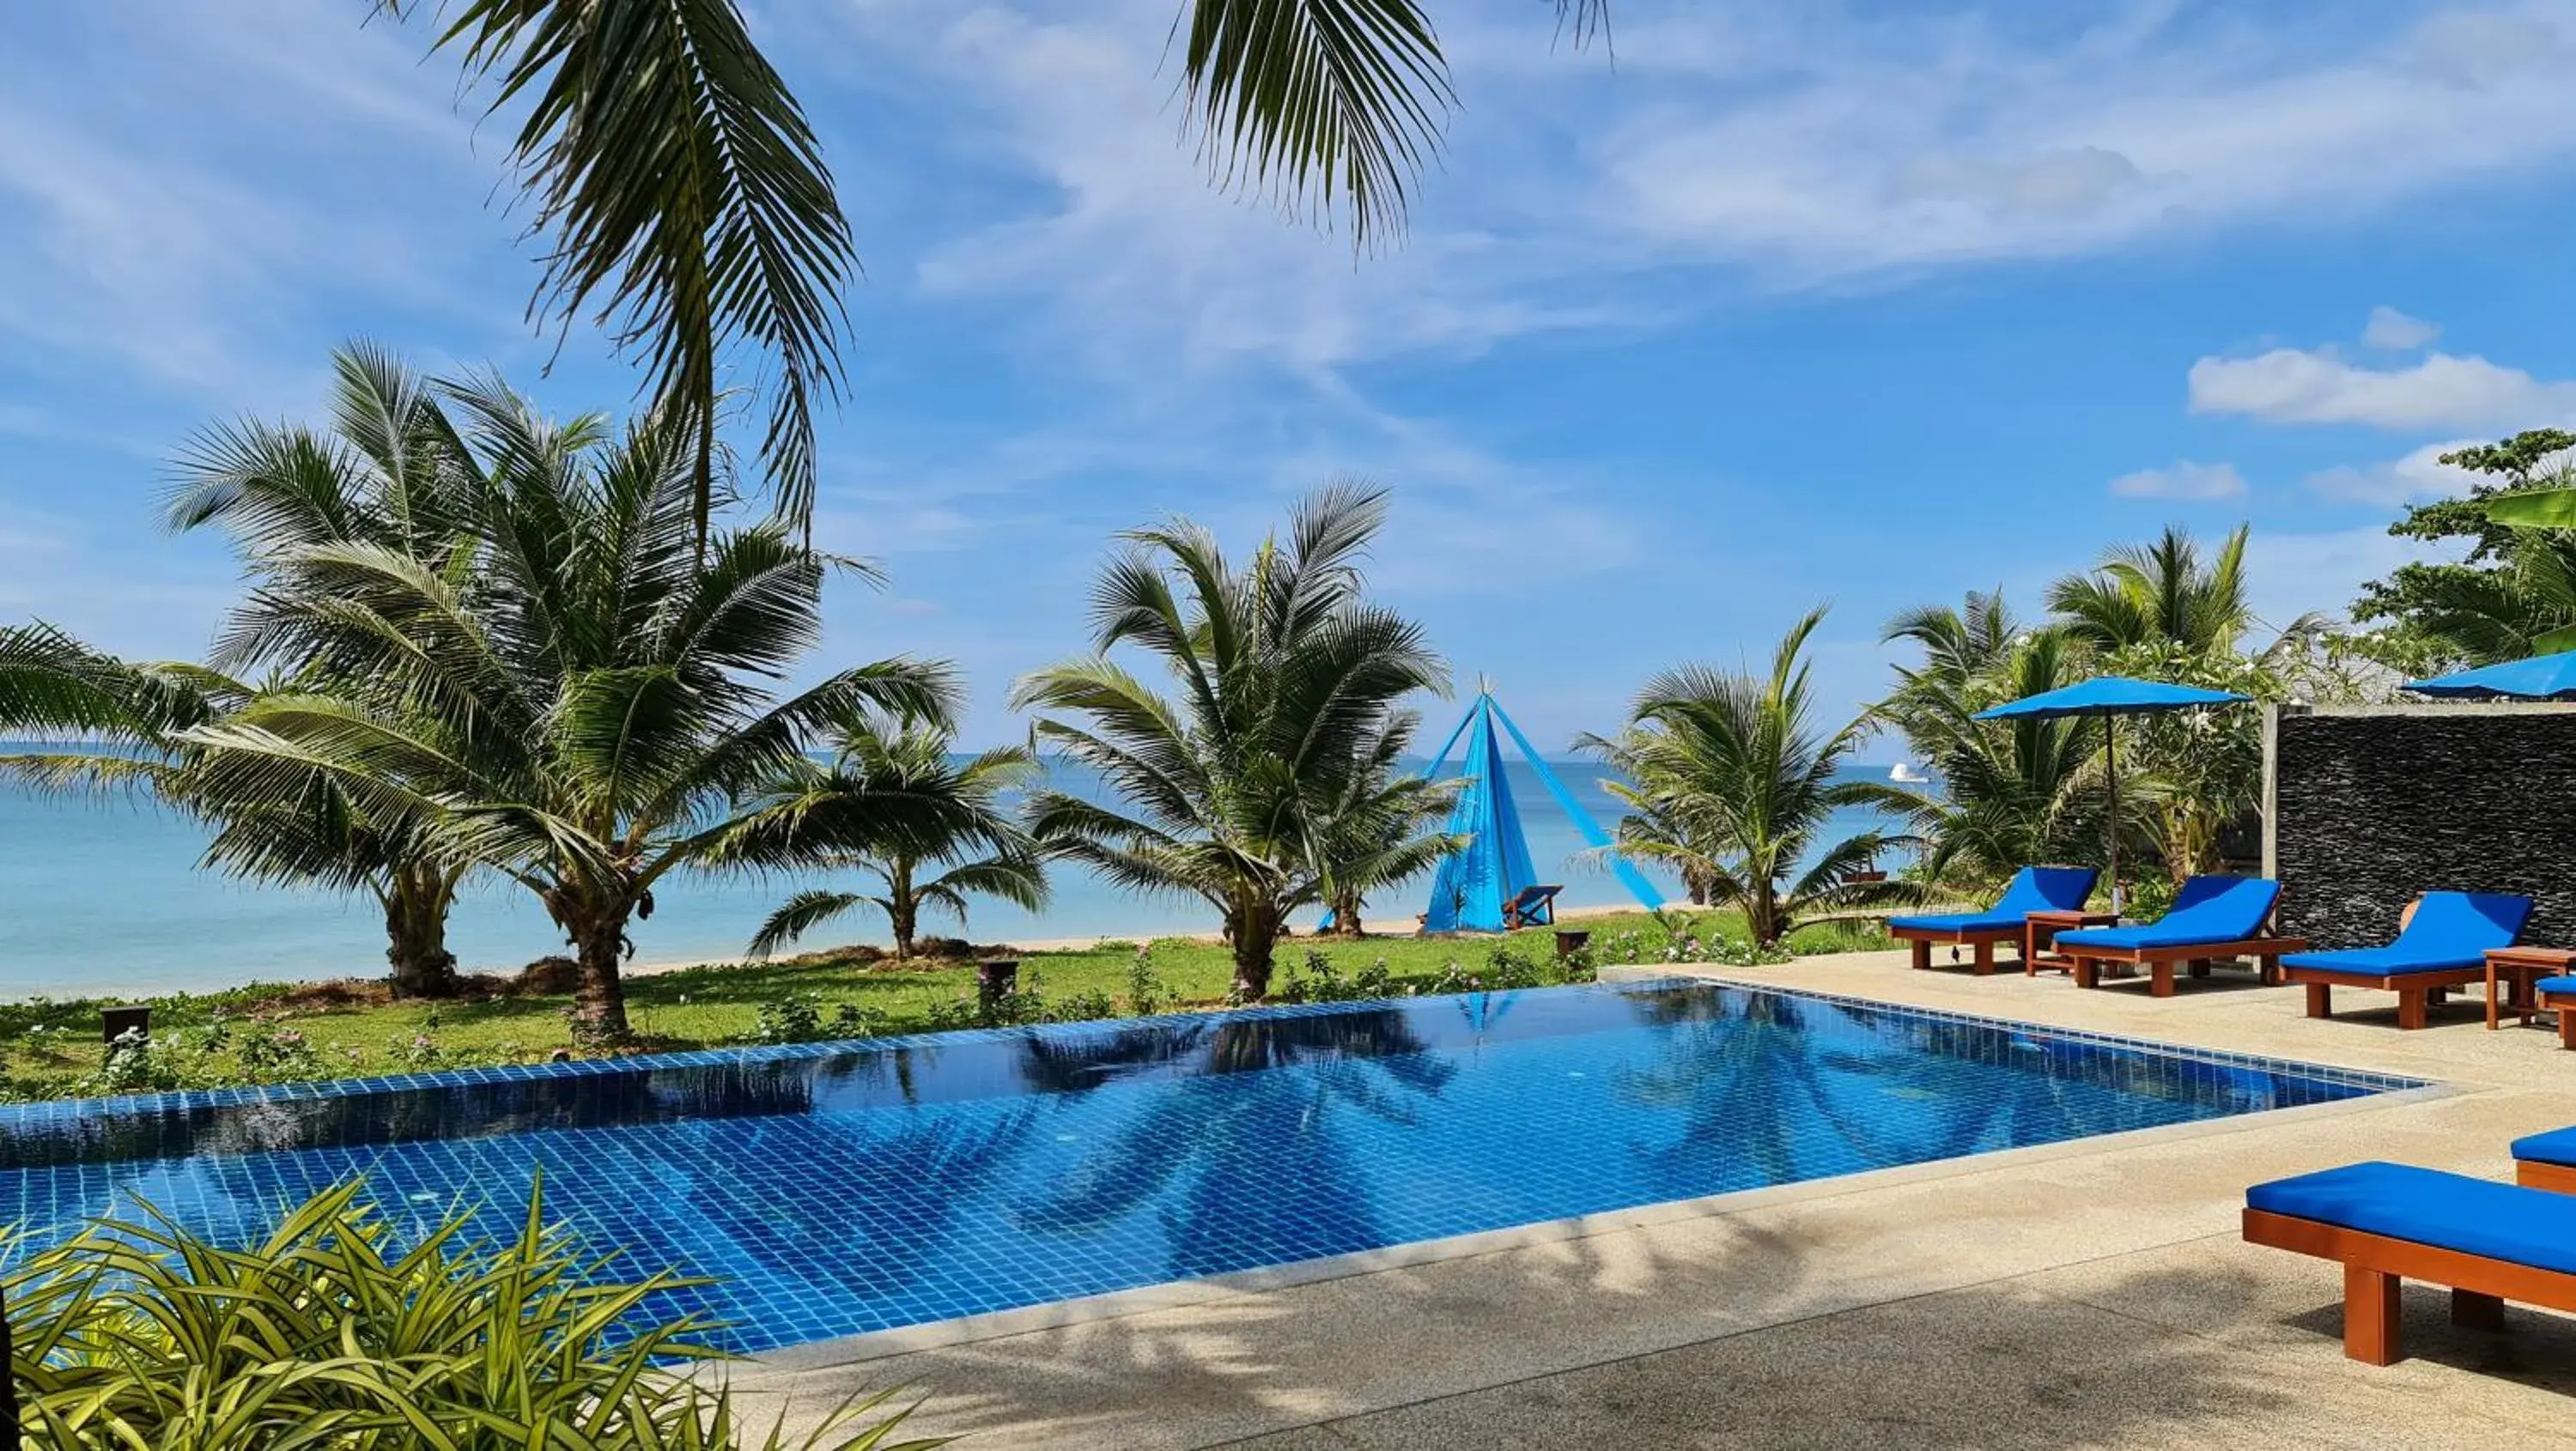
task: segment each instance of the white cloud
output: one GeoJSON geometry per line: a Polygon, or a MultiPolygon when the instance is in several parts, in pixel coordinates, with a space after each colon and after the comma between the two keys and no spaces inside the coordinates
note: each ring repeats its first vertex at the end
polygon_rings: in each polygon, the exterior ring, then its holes
{"type": "Polygon", "coordinates": [[[2243,496],[2248,486],[2232,463],[2204,464],[2184,459],[2168,467],[2140,470],[2113,479],[2108,487],[2111,494],[2128,497],[2211,500],[2243,496]]]}
{"type": "Polygon", "coordinates": [[[2528,428],[2576,419],[2576,381],[2545,381],[2479,357],[2432,353],[2411,366],[2383,370],[2356,365],[2327,350],[2278,348],[2249,358],[2203,357],[2189,372],[2190,408],[2197,413],[2244,415],[2278,423],[2361,424],[2395,430],[2528,428]]]}
{"type": "MultiPolygon", "coordinates": [[[[2018,27],[1993,15],[1872,15],[1863,23],[1825,6],[1778,16],[1708,64],[1693,92],[1629,108],[1601,133],[1608,197],[1599,212],[1655,242],[1708,260],[1750,261],[1792,282],[1993,257],[2073,255],[2251,221],[2351,216],[2432,187],[2576,150],[2576,95],[2560,82],[2570,10],[2542,5],[2504,32],[2436,21],[2390,35],[2309,25],[2193,24],[2183,7],[2143,5],[2072,36],[2055,26],[2018,27]]],[[[1678,13],[1622,40],[1623,61],[1689,25],[1678,13]]]]}
{"type": "Polygon", "coordinates": [[[2408,351],[2428,345],[2438,338],[2441,330],[2437,324],[2413,317],[2386,304],[2372,308],[2362,336],[2363,344],[2373,348],[2395,351],[2408,351]]]}
{"type": "Polygon", "coordinates": [[[487,207],[498,178],[491,155],[476,156],[471,121],[457,110],[452,64],[421,65],[419,31],[379,25],[327,0],[282,0],[210,10],[184,6],[145,22],[107,7],[55,11],[41,40],[0,51],[0,269],[0,343],[14,344],[9,361],[56,378],[103,360],[149,387],[270,410],[308,399],[323,345],[400,317],[462,314],[524,338],[517,297],[470,281],[473,267],[505,258],[516,224],[487,207]]]}
{"type": "Polygon", "coordinates": [[[1529,333],[1655,326],[1742,289],[1841,285],[1988,258],[2084,254],[2257,222],[2332,223],[2483,173],[2506,174],[2576,154],[2576,89],[2557,84],[2558,67],[2508,61],[2564,54],[2576,4],[2544,0],[2507,28],[2434,22],[2411,28],[2186,21],[2171,5],[2140,5],[2080,28],[2019,23],[2019,11],[1853,16],[1828,6],[1747,15],[1678,0],[1621,6],[1616,65],[1549,46],[1546,26],[1507,8],[1460,6],[1441,16],[1463,99],[1445,161],[1418,187],[1410,244],[1355,263],[1344,240],[1285,223],[1272,207],[1216,195],[1181,137],[1165,0],[1116,0],[1069,19],[1056,8],[993,2],[964,10],[931,0],[851,0],[813,53],[869,58],[849,82],[919,100],[966,176],[1037,183],[1010,215],[927,244],[914,274],[925,291],[959,304],[987,300],[1049,352],[1160,380],[1255,361],[1303,375],[1391,357],[1468,354],[1529,333]]]}
{"type": "Polygon", "coordinates": [[[2310,475],[2308,485],[2326,497],[2390,508],[2420,500],[2462,493],[2481,475],[2439,462],[2439,456],[2483,440],[2455,440],[2422,446],[2397,459],[2366,466],[2342,466],[2310,475]]]}

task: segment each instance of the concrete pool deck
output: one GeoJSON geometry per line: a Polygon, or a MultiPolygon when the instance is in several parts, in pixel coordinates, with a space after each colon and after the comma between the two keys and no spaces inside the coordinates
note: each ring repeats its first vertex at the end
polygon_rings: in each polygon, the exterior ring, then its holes
{"type": "Polygon", "coordinates": [[[2576,1061],[2545,1027],[2487,1033],[2479,1009],[2456,1001],[2421,1032],[2398,1032],[2393,994],[2339,993],[2336,1021],[2306,1020],[2300,992],[2224,972],[2155,1001],[2137,981],[2084,992],[2062,978],[1913,971],[1893,952],[1813,958],[1778,967],[1684,969],[1702,975],[2436,1080],[2443,1088],[1921,1166],[1455,1241],[778,1352],[736,1371],[737,1386],[802,1422],[856,1390],[906,1384],[926,1400],[908,1432],[965,1436],[967,1446],[1277,1451],[1504,1446],[2052,1446],[2480,1447],[2576,1444],[2576,1319],[2515,1306],[2502,1335],[2453,1328],[2442,1291],[2408,1286],[2406,1363],[2371,1369],[2340,1354],[2340,1273],[2328,1263],[2242,1244],[2237,1221],[2247,1183],[2373,1157],[2508,1178],[2512,1137],[2576,1122],[2576,1061]]]}

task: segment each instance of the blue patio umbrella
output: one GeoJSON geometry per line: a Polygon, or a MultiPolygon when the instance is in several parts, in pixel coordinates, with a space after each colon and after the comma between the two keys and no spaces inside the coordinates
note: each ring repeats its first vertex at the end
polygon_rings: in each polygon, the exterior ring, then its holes
{"type": "Polygon", "coordinates": [[[2237,693],[2105,675],[1978,712],[1979,720],[2038,719],[2097,716],[2104,720],[2106,765],[2109,782],[2109,873],[2112,884],[2112,911],[2119,912],[2123,896],[2118,853],[2119,808],[2118,804],[2115,719],[2120,715],[2157,713],[2250,701],[2250,697],[2237,693]]]}
{"type": "Polygon", "coordinates": [[[2576,699],[2576,651],[2568,651],[2477,668],[2406,684],[2405,690],[2439,698],[2557,700],[2576,699]]]}

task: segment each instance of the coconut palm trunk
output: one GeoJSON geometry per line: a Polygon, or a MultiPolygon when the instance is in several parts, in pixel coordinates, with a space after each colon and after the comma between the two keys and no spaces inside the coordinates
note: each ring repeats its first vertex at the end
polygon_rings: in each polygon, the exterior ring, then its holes
{"type": "Polygon", "coordinates": [[[446,942],[447,920],[460,874],[433,862],[412,861],[396,866],[382,895],[393,994],[401,998],[438,998],[452,996],[458,989],[457,963],[446,942]]]}
{"type": "Polygon", "coordinates": [[[1274,966],[1275,948],[1283,927],[1285,914],[1269,901],[1251,898],[1239,901],[1227,921],[1234,965],[1233,994],[1243,1001],[1256,1001],[1266,996],[1274,966]]]}
{"type": "Polygon", "coordinates": [[[888,862],[888,912],[891,934],[898,961],[908,961],[916,955],[919,912],[919,902],[914,889],[914,863],[906,856],[898,855],[888,862]]]}
{"type": "Polygon", "coordinates": [[[629,891],[576,882],[546,896],[547,906],[565,932],[578,968],[573,1019],[581,1036],[607,1041],[623,1040],[632,1032],[626,1008],[622,967],[628,938],[627,927],[635,899],[629,891]]]}

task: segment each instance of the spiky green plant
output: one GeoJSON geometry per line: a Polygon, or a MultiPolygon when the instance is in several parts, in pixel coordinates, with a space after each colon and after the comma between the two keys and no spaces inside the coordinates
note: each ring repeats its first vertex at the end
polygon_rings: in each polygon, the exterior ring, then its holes
{"type": "Polygon", "coordinates": [[[29,1443],[62,1451],[496,1451],[543,1446],[609,1451],[728,1451],[748,1444],[813,1451],[928,1451],[942,1440],[893,1440],[908,1410],[890,1409],[891,1391],[853,1398],[793,1443],[780,1423],[751,1443],[728,1386],[691,1368],[728,1358],[705,1339],[714,1326],[693,1316],[656,1322],[654,1300],[707,1281],[663,1273],[619,1281],[572,1237],[544,1221],[542,1186],[532,1189],[522,1229],[508,1244],[473,1239],[467,1210],[416,1237],[396,1234],[353,1180],[324,1191],[288,1212],[262,1241],[232,1248],[193,1234],[148,1205],[17,1260],[0,1281],[18,1322],[10,1369],[22,1392],[18,1423],[29,1443]]]}

